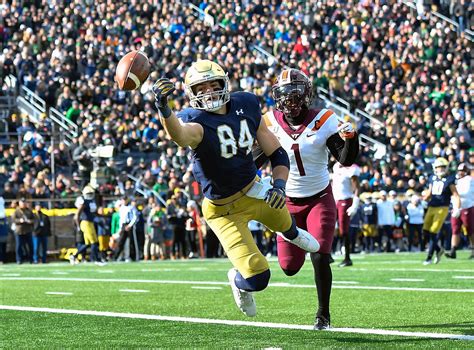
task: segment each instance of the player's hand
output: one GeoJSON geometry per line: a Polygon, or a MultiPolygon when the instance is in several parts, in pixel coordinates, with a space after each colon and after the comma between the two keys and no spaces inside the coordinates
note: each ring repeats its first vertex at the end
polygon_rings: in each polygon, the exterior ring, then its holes
{"type": "Polygon", "coordinates": [[[340,124],[337,130],[342,139],[349,139],[354,137],[355,135],[355,131],[353,126],[351,122],[344,122],[340,124]]]}
{"type": "Polygon", "coordinates": [[[359,206],[360,200],[356,195],[353,199],[352,204],[346,211],[346,212],[349,217],[353,217],[357,212],[359,206]]]}
{"type": "Polygon", "coordinates": [[[276,180],[272,188],[268,190],[266,194],[264,199],[266,203],[268,203],[270,207],[276,209],[280,209],[284,208],[286,201],[286,194],[284,185],[284,181],[283,180],[283,185],[280,181],[276,180]]]}
{"type": "Polygon", "coordinates": [[[452,211],[451,216],[454,218],[459,218],[461,214],[461,210],[458,208],[453,208],[452,211]]]}
{"type": "Polygon", "coordinates": [[[346,212],[349,217],[353,217],[356,213],[358,209],[358,205],[354,205],[354,204],[350,206],[346,211],[346,212]]]}
{"type": "Polygon", "coordinates": [[[155,97],[156,106],[161,113],[164,118],[168,118],[171,114],[171,110],[168,105],[168,98],[175,90],[174,83],[169,80],[170,79],[164,78],[159,78],[152,87],[152,91],[155,97]]]}
{"type": "Polygon", "coordinates": [[[172,94],[175,90],[174,83],[169,80],[170,79],[164,78],[159,78],[154,84],[152,88],[152,91],[155,97],[156,102],[159,107],[163,107],[167,105],[168,100],[168,96],[172,94]]]}

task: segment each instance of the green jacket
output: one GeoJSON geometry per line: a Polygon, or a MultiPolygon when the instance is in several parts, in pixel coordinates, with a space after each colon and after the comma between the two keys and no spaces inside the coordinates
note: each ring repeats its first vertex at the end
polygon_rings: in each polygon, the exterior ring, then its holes
{"type": "Polygon", "coordinates": [[[118,212],[114,212],[112,215],[111,220],[111,233],[112,235],[118,233],[120,228],[120,216],[118,212]]]}

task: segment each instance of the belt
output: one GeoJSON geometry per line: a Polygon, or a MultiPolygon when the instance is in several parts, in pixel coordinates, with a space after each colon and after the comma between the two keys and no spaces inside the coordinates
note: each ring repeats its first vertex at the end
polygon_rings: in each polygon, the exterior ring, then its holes
{"type": "Polygon", "coordinates": [[[327,194],[327,192],[329,185],[325,189],[309,197],[287,197],[288,200],[295,204],[308,202],[313,200],[321,198],[323,195],[327,194]]]}

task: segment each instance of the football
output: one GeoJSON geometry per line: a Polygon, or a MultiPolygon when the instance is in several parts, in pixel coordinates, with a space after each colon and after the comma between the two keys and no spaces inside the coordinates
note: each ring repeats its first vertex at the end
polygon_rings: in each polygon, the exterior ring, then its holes
{"type": "Polygon", "coordinates": [[[126,54],[119,62],[116,68],[115,80],[118,84],[120,89],[129,91],[138,89],[147,79],[150,73],[150,63],[147,57],[143,52],[134,50],[126,54]]]}

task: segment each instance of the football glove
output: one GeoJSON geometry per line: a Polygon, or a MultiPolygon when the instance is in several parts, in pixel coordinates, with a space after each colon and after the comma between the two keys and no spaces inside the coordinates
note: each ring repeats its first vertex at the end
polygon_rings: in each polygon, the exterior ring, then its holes
{"type": "Polygon", "coordinates": [[[459,218],[461,214],[461,210],[458,208],[453,208],[452,211],[451,216],[454,218],[459,218]]]}
{"type": "Polygon", "coordinates": [[[338,128],[337,130],[342,139],[349,139],[354,137],[355,135],[355,131],[351,122],[342,122],[344,123],[340,123],[338,128]]]}
{"type": "Polygon", "coordinates": [[[175,90],[174,83],[169,80],[170,79],[164,78],[159,78],[152,87],[152,91],[155,97],[155,104],[158,109],[161,113],[164,118],[168,118],[171,114],[171,110],[168,105],[168,98],[175,90]]]}
{"type": "Polygon", "coordinates": [[[352,205],[346,210],[347,215],[351,217],[353,217],[356,213],[358,209],[359,203],[360,201],[358,197],[355,197],[354,196],[352,205]]]}
{"type": "Polygon", "coordinates": [[[272,208],[276,209],[280,209],[284,208],[286,202],[285,181],[281,179],[276,179],[274,182],[273,187],[267,191],[267,192],[264,199],[267,204],[272,208]]]}

